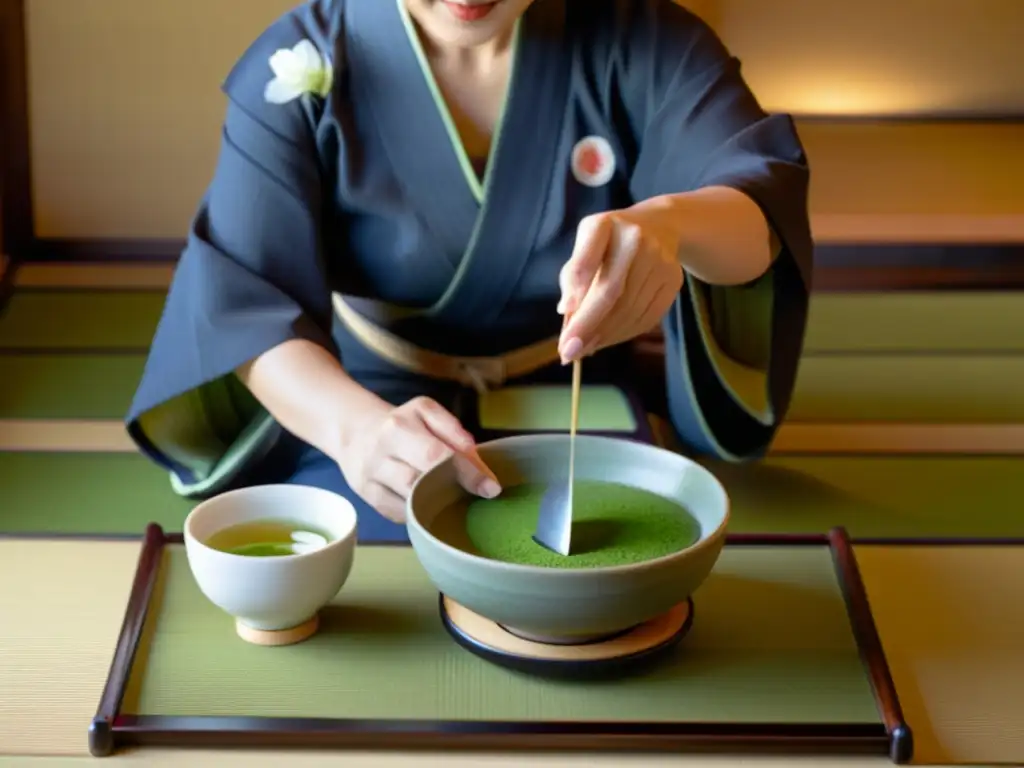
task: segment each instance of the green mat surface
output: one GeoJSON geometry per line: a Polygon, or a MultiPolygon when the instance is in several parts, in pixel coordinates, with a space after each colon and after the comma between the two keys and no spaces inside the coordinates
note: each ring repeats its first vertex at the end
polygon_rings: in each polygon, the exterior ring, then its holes
{"type": "Polygon", "coordinates": [[[840,356],[815,356],[811,354],[802,359],[788,420],[802,422],[885,421],[945,423],[950,422],[998,423],[1024,421],[1024,354],[976,355],[939,354],[918,356],[853,354],[840,356]]]}
{"type": "Polygon", "coordinates": [[[0,356],[0,418],[79,419],[122,419],[127,412],[145,364],[145,355],[38,354],[9,354],[0,356]]]}
{"type": "MultiPolygon", "coordinates": [[[[894,293],[818,294],[812,298],[805,352],[910,352],[946,351],[1024,352],[1024,292],[993,293],[901,292],[894,293]]],[[[148,347],[166,299],[162,291],[38,291],[18,289],[0,321],[0,347],[148,347]]]]}
{"type": "Polygon", "coordinates": [[[22,532],[141,535],[149,521],[158,523],[172,531],[179,531],[193,503],[176,496],[172,491],[167,474],[138,454],[88,454],[0,453],[0,486],[3,490],[0,506],[0,533],[17,533],[22,532]]]}
{"type": "Polygon", "coordinates": [[[0,349],[51,348],[148,348],[162,311],[165,294],[159,291],[147,292],[26,291],[18,290],[11,298],[0,321],[0,349]]]}
{"type": "MultiPolygon", "coordinates": [[[[1024,421],[1024,355],[940,355],[926,356],[846,355],[842,356],[808,356],[802,361],[790,419],[796,421],[851,421],[1003,422],[1024,421]]],[[[93,355],[85,354],[0,354],[0,418],[80,418],[121,419],[128,409],[146,360],[144,354],[93,355]]],[[[482,410],[489,423],[498,425],[509,419],[508,395],[497,393],[482,410]]],[[[603,395],[598,398],[608,402],[596,410],[614,409],[619,413],[609,422],[613,428],[632,429],[632,416],[614,407],[615,398],[603,395]]],[[[569,406],[561,407],[568,395],[563,393],[540,410],[556,412],[565,421],[569,406]]],[[[585,429],[593,429],[598,421],[585,398],[580,416],[585,429]]],[[[522,407],[511,410],[522,415],[522,407]]]]}
{"type": "MultiPolygon", "coordinates": [[[[478,416],[481,428],[488,430],[523,431],[547,430],[568,431],[571,426],[571,387],[555,385],[548,386],[509,387],[482,395],[478,402],[478,416]]],[[[580,393],[578,427],[581,431],[634,432],[637,428],[636,419],[627,398],[619,388],[611,386],[583,386],[580,393]]]]}
{"type": "Polygon", "coordinates": [[[812,295],[805,348],[805,352],[893,352],[908,351],[916,353],[932,351],[957,352],[1024,352],[1024,292],[957,292],[832,293],[812,295]]]}
{"type": "MultiPolygon", "coordinates": [[[[823,532],[842,524],[856,537],[899,536],[1024,536],[1024,521],[1020,501],[1024,496],[1024,458],[803,457],[775,457],[757,465],[708,464],[724,482],[733,502],[731,529],[737,532],[823,532]]],[[[0,532],[29,532],[141,534],[147,522],[156,521],[170,531],[178,531],[192,504],[173,495],[166,475],[139,455],[30,454],[0,453],[0,532]]]]}
{"type": "Polygon", "coordinates": [[[827,548],[727,548],[712,576],[696,594],[694,627],[677,651],[658,668],[635,678],[602,683],[548,682],[509,672],[478,659],[450,641],[438,617],[437,595],[410,548],[360,548],[352,575],[332,606],[324,611],[321,632],[302,644],[279,648],[254,647],[236,638],[232,619],[208,602],[195,585],[181,546],[168,549],[158,602],[121,711],[127,714],[454,720],[543,721],[563,720],[761,722],[801,723],[826,722],[877,723],[879,719],[867,677],[860,662],[827,548]]]}

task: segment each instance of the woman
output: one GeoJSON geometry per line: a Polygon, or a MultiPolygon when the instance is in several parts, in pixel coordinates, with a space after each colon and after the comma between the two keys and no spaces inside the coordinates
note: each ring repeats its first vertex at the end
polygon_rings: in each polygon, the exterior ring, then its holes
{"type": "Polygon", "coordinates": [[[473,451],[474,439],[462,420],[474,392],[512,382],[559,376],[570,359],[587,356],[587,378],[622,376],[621,345],[661,323],[666,337],[667,413],[682,443],[696,452],[736,461],[762,456],[788,406],[804,331],[812,258],[806,207],[808,168],[790,118],[764,114],[720,41],[696,16],[666,0],[312,0],[279,19],[242,56],[223,86],[228,100],[217,169],[191,229],[127,426],[142,450],[169,470],[177,492],[198,498],[246,483],[295,482],[331,488],[356,502],[363,538],[404,538],[403,502],[418,474],[444,456],[455,454],[468,490],[489,497],[501,491],[473,451]]]}

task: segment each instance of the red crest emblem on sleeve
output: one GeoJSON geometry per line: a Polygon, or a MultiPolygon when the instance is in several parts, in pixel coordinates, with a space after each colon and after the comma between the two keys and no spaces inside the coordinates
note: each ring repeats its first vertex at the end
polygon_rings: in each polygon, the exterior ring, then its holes
{"type": "Polygon", "coordinates": [[[573,175],[579,183],[591,187],[599,187],[609,183],[615,171],[615,157],[609,142],[600,136],[588,136],[577,143],[573,149],[571,162],[573,175]]]}

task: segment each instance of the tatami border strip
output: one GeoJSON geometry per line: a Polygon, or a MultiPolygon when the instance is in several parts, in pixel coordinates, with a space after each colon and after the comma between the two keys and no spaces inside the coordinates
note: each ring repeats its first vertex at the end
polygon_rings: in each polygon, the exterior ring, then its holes
{"type": "MultiPolygon", "coordinates": [[[[894,423],[830,424],[793,423],[782,427],[770,453],[774,455],[800,454],[845,455],[1024,455],[1024,424],[916,424],[894,423]]],[[[122,422],[117,420],[77,420],[9,419],[0,421],[0,452],[61,452],[136,453],[136,447],[129,437],[122,422]]]]}
{"type": "Polygon", "coordinates": [[[134,453],[138,450],[127,434],[123,422],[115,420],[75,420],[8,419],[0,421],[0,452],[78,452],[101,453],[134,453]]]}
{"type": "Polygon", "coordinates": [[[1004,455],[1009,454],[1024,454],[1024,424],[921,424],[899,423],[790,423],[781,427],[771,450],[773,454],[820,453],[869,454],[897,455],[902,454],[1004,455]]]}

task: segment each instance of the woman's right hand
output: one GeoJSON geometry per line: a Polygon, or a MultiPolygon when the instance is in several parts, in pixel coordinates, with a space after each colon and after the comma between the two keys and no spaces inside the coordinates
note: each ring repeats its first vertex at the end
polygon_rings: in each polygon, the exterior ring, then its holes
{"type": "Polygon", "coordinates": [[[478,456],[474,439],[448,410],[430,398],[420,396],[398,407],[385,404],[359,420],[359,429],[350,438],[338,459],[340,469],[352,490],[386,518],[399,523],[405,522],[405,505],[413,485],[423,473],[452,456],[459,482],[468,492],[490,499],[502,492],[497,479],[478,456]]]}

